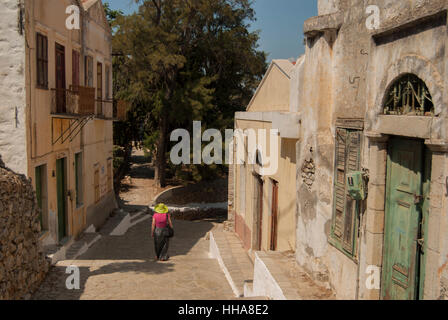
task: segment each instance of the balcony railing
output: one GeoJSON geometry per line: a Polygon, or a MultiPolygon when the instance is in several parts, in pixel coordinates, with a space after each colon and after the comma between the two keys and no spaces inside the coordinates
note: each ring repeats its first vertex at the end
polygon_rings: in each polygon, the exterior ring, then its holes
{"type": "Polygon", "coordinates": [[[83,116],[93,115],[95,111],[95,89],[86,87],[78,86],[73,86],[69,89],[55,89],[57,88],[51,90],[51,113],[55,115],[60,115],[83,116]]]}

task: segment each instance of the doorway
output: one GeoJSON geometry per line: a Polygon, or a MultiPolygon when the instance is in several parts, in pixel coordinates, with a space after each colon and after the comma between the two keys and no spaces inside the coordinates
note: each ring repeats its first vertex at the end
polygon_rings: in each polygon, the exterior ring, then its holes
{"type": "Polygon", "coordinates": [[[66,113],[66,92],[65,63],[65,47],[56,43],[55,48],[55,58],[56,67],[55,65],[56,75],[56,108],[57,113],[66,113]]]}
{"type": "Polygon", "coordinates": [[[389,140],[387,163],[386,198],[385,211],[385,227],[381,297],[387,300],[415,300],[423,297],[424,269],[424,237],[425,223],[429,208],[429,198],[431,170],[431,153],[425,146],[422,140],[395,137],[389,140]]]}
{"type": "Polygon", "coordinates": [[[272,197],[271,218],[271,229],[270,246],[270,250],[272,251],[276,251],[277,249],[278,227],[278,194],[279,186],[277,181],[272,181],[272,197]]]}
{"type": "Polygon", "coordinates": [[[58,238],[60,243],[67,235],[67,205],[66,196],[67,192],[66,179],[66,162],[67,164],[66,158],[62,158],[57,160],[56,164],[57,194],[58,220],[58,238]]]}
{"type": "Polygon", "coordinates": [[[259,251],[262,249],[262,237],[263,215],[263,182],[262,178],[258,175],[254,175],[254,185],[255,183],[254,194],[255,198],[254,199],[254,236],[255,234],[253,245],[253,249],[259,251]]]}

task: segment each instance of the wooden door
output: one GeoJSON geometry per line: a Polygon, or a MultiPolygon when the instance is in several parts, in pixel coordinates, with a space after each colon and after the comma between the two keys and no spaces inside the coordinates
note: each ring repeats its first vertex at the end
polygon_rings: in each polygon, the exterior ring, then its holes
{"type": "Polygon", "coordinates": [[[383,258],[382,287],[382,299],[413,300],[418,298],[419,284],[419,249],[418,241],[420,233],[422,195],[423,147],[423,141],[397,138],[390,140],[388,155],[387,171],[385,232],[383,258]]]}
{"type": "Polygon", "coordinates": [[[76,92],[78,92],[80,83],[79,75],[80,65],[80,55],[78,51],[74,50],[72,52],[72,82],[73,90],[76,92]]]}
{"type": "Polygon", "coordinates": [[[100,200],[100,179],[99,168],[96,168],[94,172],[94,187],[95,203],[98,203],[100,200]]]}
{"type": "Polygon", "coordinates": [[[66,90],[65,66],[65,48],[62,46],[56,43],[55,50],[55,62],[56,78],[55,76],[56,82],[56,108],[57,113],[66,113],[66,93],[65,88],[66,90]]]}
{"type": "Polygon", "coordinates": [[[262,237],[263,215],[263,181],[260,176],[256,175],[255,178],[255,190],[254,209],[254,231],[255,239],[253,247],[254,249],[260,251],[262,248],[262,237]]]}
{"type": "Polygon", "coordinates": [[[279,187],[278,186],[278,182],[274,181],[272,185],[272,198],[271,219],[271,237],[270,250],[275,251],[277,250],[277,246],[278,222],[278,191],[279,187]]]}
{"type": "Polygon", "coordinates": [[[58,232],[59,242],[67,236],[67,218],[66,189],[66,159],[64,158],[62,159],[58,159],[56,165],[57,177],[57,194],[58,216],[58,232]]]}

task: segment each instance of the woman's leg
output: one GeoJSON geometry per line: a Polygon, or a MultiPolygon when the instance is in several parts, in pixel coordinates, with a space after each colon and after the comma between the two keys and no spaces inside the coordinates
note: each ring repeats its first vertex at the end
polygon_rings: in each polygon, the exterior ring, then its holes
{"type": "Polygon", "coordinates": [[[164,237],[161,231],[161,229],[157,228],[156,227],[154,234],[154,247],[157,261],[158,260],[161,258],[161,255],[163,247],[163,243],[164,237]]]}
{"type": "Polygon", "coordinates": [[[169,259],[168,253],[169,245],[169,239],[168,237],[164,237],[164,242],[161,251],[160,256],[159,256],[162,261],[165,261],[169,259]]]}

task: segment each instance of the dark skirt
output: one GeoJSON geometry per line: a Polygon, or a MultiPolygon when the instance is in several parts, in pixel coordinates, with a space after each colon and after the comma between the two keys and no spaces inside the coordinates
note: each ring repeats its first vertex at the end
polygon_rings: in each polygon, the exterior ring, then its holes
{"type": "Polygon", "coordinates": [[[158,259],[164,260],[168,259],[169,238],[167,237],[168,231],[167,233],[167,228],[155,228],[154,237],[154,242],[156,255],[158,259]]]}

